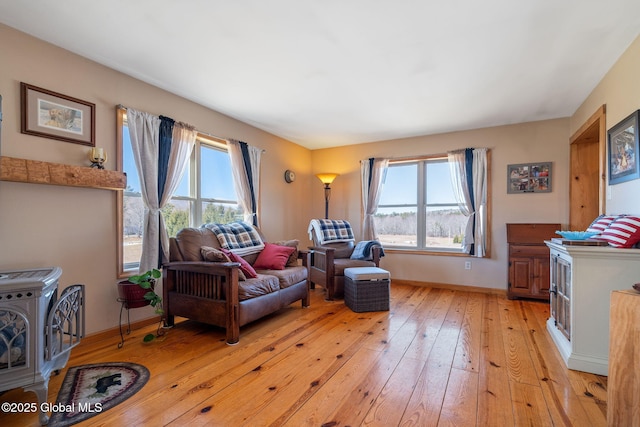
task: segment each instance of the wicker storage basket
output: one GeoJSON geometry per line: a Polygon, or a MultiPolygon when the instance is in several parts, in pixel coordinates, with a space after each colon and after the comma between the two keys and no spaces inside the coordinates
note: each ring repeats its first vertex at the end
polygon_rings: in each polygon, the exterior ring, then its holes
{"type": "Polygon", "coordinates": [[[345,303],[353,312],[384,311],[388,311],[390,303],[390,275],[388,271],[375,267],[361,267],[357,268],[348,268],[344,270],[345,279],[344,286],[344,297],[345,303]]]}

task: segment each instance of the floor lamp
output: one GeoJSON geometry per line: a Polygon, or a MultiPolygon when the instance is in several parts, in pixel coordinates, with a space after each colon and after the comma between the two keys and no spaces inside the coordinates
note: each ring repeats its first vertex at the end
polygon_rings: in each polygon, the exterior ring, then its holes
{"type": "Polygon", "coordinates": [[[330,185],[338,175],[334,173],[321,173],[316,175],[321,181],[324,185],[325,207],[325,219],[328,219],[329,202],[331,191],[330,185]]]}

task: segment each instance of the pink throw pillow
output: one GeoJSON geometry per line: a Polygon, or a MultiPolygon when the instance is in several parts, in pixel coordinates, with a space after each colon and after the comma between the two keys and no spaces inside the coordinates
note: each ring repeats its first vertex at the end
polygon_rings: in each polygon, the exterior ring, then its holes
{"type": "Polygon", "coordinates": [[[230,251],[225,249],[221,249],[224,253],[228,255],[231,261],[240,263],[240,269],[244,274],[248,278],[257,278],[258,276],[255,270],[245,259],[238,255],[230,251]]]}
{"type": "Polygon", "coordinates": [[[298,250],[299,240],[295,239],[293,240],[277,241],[273,244],[280,246],[293,247],[294,250],[289,257],[288,261],[285,267],[296,266],[298,265],[299,252],[298,250]]]}
{"type": "Polygon", "coordinates": [[[289,257],[296,249],[296,248],[288,246],[282,246],[269,243],[265,243],[265,247],[259,254],[253,265],[254,269],[277,270],[283,270],[287,264],[289,257]]]}

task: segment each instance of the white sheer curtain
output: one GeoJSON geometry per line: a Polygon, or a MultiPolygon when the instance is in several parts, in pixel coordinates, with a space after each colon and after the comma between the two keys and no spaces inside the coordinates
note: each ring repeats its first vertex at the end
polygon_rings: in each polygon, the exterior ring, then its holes
{"type": "Polygon", "coordinates": [[[451,151],[447,154],[450,167],[452,183],[455,196],[461,211],[468,219],[462,244],[464,252],[479,257],[484,257],[486,253],[487,211],[487,148],[476,148],[451,151]]]}
{"type": "Polygon", "coordinates": [[[363,218],[363,236],[362,240],[373,240],[377,239],[377,234],[375,228],[374,218],[373,217],[377,209],[385,176],[389,161],[388,159],[379,159],[374,158],[362,160],[361,164],[362,200],[364,213],[363,218]]]}
{"type": "Polygon", "coordinates": [[[487,151],[486,147],[473,150],[473,189],[475,196],[476,223],[475,230],[476,250],[475,256],[482,257],[486,256],[487,242],[487,186],[488,174],[487,151]]]}
{"type": "Polygon", "coordinates": [[[145,207],[144,216],[142,250],[139,271],[144,272],[157,267],[158,263],[160,224],[160,210],[158,194],[158,162],[160,117],[128,108],[127,113],[127,120],[133,155],[140,179],[141,195],[145,207]]]}
{"type": "Polygon", "coordinates": [[[258,215],[259,209],[260,169],[262,150],[252,146],[246,145],[248,152],[251,172],[247,171],[243,152],[241,142],[233,139],[228,139],[228,147],[232,168],[234,187],[238,196],[238,201],[244,212],[244,221],[260,227],[260,220],[258,215]],[[250,172],[251,177],[251,185],[248,177],[250,172]],[[253,185],[253,193],[251,189],[253,185]]]}
{"type": "MultiPolygon", "coordinates": [[[[159,206],[160,210],[170,201],[172,196],[177,189],[188,164],[196,140],[197,132],[194,127],[183,123],[175,123],[173,127],[172,136],[171,149],[169,157],[167,174],[165,182],[164,191],[160,199],[159,206]]],[[[161,248],[164,262],[169,260],[169,239],[163,217],[160,213],[159,218],[161,248]]]]}

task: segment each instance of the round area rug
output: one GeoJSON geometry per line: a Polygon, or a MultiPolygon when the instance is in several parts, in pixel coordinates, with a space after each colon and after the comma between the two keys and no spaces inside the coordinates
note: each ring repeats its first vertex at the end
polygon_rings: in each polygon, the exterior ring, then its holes
{"type": "Polygon", "coordinates": [[[61,427],[73,425],[99,414],[121,403],[136,393],[145,385],[149,378],[149,372],[147,368],[141,365],[124,362],[109,362],[69,368],[57,397],[57,401],[51,408],[52,414],[49,421],[49,426],[61,427]]]}

